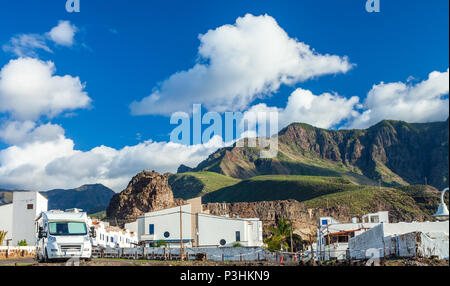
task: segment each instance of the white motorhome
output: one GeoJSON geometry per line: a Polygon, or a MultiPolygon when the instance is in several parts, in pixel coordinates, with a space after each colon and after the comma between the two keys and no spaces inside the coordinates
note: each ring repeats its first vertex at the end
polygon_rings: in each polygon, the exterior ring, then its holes
{"type": "Polygon", "coordinates": [[[38,261],[48,261],[62,259],[78,258],[87,260],[91,259],[92,250],[91,237],[95,236],[95,232],[89,227],[89,220],[86,213],[75,209],[64,211],[52,211],[44,212],[37,218],[36,223],[37,240],[36,247],[36,257],[38,261]]]}

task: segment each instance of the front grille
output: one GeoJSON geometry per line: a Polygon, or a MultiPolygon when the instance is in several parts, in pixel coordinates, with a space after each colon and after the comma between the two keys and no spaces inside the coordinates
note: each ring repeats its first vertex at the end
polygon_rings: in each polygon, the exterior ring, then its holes
{"type": "Polygon", "coordinates": [[[66,252],[77,252],[81,251],[81,245],[62,245],[61,247],[61,251],[66,252]]]}

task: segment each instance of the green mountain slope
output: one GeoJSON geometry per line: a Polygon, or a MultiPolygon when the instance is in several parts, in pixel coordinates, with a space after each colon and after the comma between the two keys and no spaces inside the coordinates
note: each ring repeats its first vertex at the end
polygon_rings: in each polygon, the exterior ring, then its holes
{"type": "Polygon", "coordinates": [[[414,124],[398,121],[384,121],[366,130],[327,130],[318,128],[305,124],[295,123],[290,125],[279,132],[279,152],[277,157],[273,159],[259,159],[260,148],[238,148],[234,146],[220,149],[214,153],[192,170],[193,172],[206,171],[213,172],[240,179],[246,179],[256,176],[273,174],[346,177],[359,184],[370,185],[378,185],[380,181],[383,186],[392,186],[427,183],[438,188],[447,187],[449,175],[448,139],[449,121],[444,122],[414,124]]]}
{"type": "Polygon", "coordinates": [[[291,175],[269,175],[265,176],[259,176],[248,179],[234,185],[220,189],[216,191],[206,194],[203,198],[203,203],[218,202],[247,202],[270,201],[294,199],[301,202],[306,200],[332,193],[358,189],[364,189],[368,187],[358,185],[345,178],[331,177],[305,176],[291,175]]]}
{"type": "Polygon", "coordinates": [[[223,188],[239,183],[241,180],[225,176],[217,173],[209,172],[188,172],[186,173],[171,175],[168,180],[174,194],[174,198],[180,198],[186,200],[197,197],[202,196],[206,194],[217,190],[223,188]]]}

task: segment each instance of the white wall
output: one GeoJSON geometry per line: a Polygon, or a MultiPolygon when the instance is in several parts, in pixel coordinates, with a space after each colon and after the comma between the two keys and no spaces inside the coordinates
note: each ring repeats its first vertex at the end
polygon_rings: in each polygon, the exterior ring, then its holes
{"type": "MultiPolygon", "coordinates": [[[[367,251],[371,249],[378,251],[380,257],[393,255],[403,257],[413,257],[416,253],[417,249],[425,248],[444,249],[437,252],[444,252],[447,248],[447,255],[438,255],[441,257],[448,257],[448,245],[449,221],[444,222],[402,223],[386,224],[382,224],[349,240],[350,254],[352,258],[361,259],[366,258],[367,251]],[[423,239],[417,241],[416,236],[420,234],[423,239]]],[[[427,251],[423,251],[424,254],[428,255],[427,251]]]]}
{"type": "Polygon", "coordinates": [[[6,245],[8,239],[12,239],[13,225],[13,204],[10,204],[6,205],[0,206],[0,231],[6,231],[8,232],[5,238],[3,245],[6,245]]]}
{"type": "Polygon", "coordinates": [[[37,192],[14,192],[13,197],[13,238],[12,244],[15,245],[20,241],[25,239],[29,246],[34,246],[36,242],[36,233],[35,220],[41,212],[47,211],[48,203],[47,199],[37,192]],[[28,209],[28,205],[30,205],[31,209],[28,209]]]}
{"type": "Polygon", "coordinates": [[[240,233],[240,242],[243,246],[247,246],[249,237],[248,232],[248,222],[242,219],[242,220],[235,219],[215,216],[203,214],[199,214],[198,217],[199,243],[199,247],[219,246],[222,239],[226,241],[226,246],[232,246],[236,241],[236,232],[239,231],[240,233]]]}
{"type": "Polygon", "coordinates": [[[398,235],[412,232],[416,231],[420,231],[425,233],[432,232],[442,232],[448,234],[449,232],[449,220],[444,222],[422,222],[404,223],[384,224],[384,230],[385,236],[390,235],[396,234],[398,235]]]}
{"type": "MultiPolygon", "coordinates": [[[[180,207],[172,208],[149,213],[140,218],[141,223],[138,223],[140,238],[140,240],[150,240],[157,241],[162,240],[170,242],[175,242],[174,246],[177,247],[176,241],[180,241],[180,207]],[[150,236],[149,227],[152,223],[154,226],[154,234],[150,236]],[[164,235],[167,231],[170,235],[167,239],[164,235]],[[143,218],[144,223],[141,222],[143,218]]],[[[182,206],[182,232],[183,240],[192,239],[191,230],[191,205],[190,204],[182,206]]]]}

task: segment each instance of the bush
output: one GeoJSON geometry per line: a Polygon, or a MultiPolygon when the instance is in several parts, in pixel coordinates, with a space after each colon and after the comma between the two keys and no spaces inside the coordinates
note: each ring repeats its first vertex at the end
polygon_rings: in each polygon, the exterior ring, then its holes
{"type": "Polygon", "coordinates": [[[235,244],[234,242],[232,246],[236,248],[238,247],[242,247],[244,246],[240,243],[238,242],[235,242],[235,244]]]}
{"type": "Polygon", "coordinates": [[[28,244],[26,240],[23,240],[19,241],[17,245],[20,247],[21,246],[28,246],[28,244]]]}

